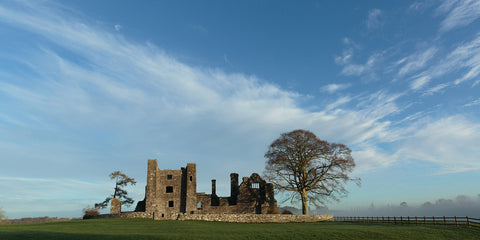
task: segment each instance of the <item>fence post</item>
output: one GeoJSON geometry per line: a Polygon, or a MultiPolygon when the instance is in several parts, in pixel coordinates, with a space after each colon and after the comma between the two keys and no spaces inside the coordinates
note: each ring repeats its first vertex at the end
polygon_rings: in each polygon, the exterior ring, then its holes
{"type": "Polygon", "coordinates": [[[444,224],[446,227],[446,218],[447,217],[443,216],[444,224]]]}
{"type": "Polygon", "coordinates": [[[396,216],[394,216],[394,224],[398,223],[396,221],[396,216]]]}
{"type": "Polygon", "coordinates": [[[384,223],[384,216],[382,216],[382,223],[384,223]]]}
{"type": "Polygon", "coordinates": [[[436,225],[435,216],[433,216],[433,224],[436,225]]]}
{"type": "Polygon", "coordinates": [[[403,224],[403,217],[401,215],[400,220],[400,224],[403,224]]]}
{"type": "Polygon", "coordinates": [[[388,215],[387,218],[387,222],[390,223],[390,220],[388,215]]]}
{"type": "Polygon", "coordinates": [[[457,216],[455,216],[455,223],[458,228],[458,223],[457,216]]]}
{"type": "Polygon", "coordinates": [[[426,218],[426,216],[424,216],[424,224],[427,225],[426,218]]]}
{"type": "Polygon", "coordinates": [[[415,224],[418,225],[418,219],[416,215],[415,218],[415,224]]]}
{"type": "Polygon", "coordinates": [[[408,215],[407,218],[407,223],[410,224],[410,219],[408,215]]]}
{"type": "Polygon", "coordinates": [[[469,229],[471,227],[470,220],[468,216],[466,216],[467,221],[467,225],[469,229]]]}

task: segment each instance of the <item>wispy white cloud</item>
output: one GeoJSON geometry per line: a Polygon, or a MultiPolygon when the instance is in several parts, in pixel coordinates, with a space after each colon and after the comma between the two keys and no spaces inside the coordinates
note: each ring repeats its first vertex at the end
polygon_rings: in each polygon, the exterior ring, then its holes
{"type": "Polygon", "coordinates": [[[425,67],[427,62],[432,59],[437,51],[438,50],[434,47],[430,47],[424,51],[415,53],[410,56],[406,58],[404,58],[400,61],[398,63],[404,65],[399,69],[398,74],[401,78],[402,77],[411,73],[419,70],[425,67]]]}
{"type": "Polygon", "coordinates": [[[356,76],[367,75],[372,74],[376,65],[381,57],[381,55],[379,54],[372,54],[367,60],[364,64],[358,64],[352,63],[344,64],[344,66],[341,72],[341,74],[348,76],[356,76]]]}
{"type": "Polygon", "coordinates": [[[228,54],[224,54],[223,59],[224,57],[224,62],[231,66],[233,66],[227,55],[228,54]]]}
{"type": "Polygon", "coordinates": [[[409,5],[408,10],[408,12],[420,13],[424,13],[423,12],[431,7],[437,2],[433,1],[426,1],[418,0],[420,1],[416,1],[409,5]]]}
{"type": "Polygon", "coordinates": [[[453,81],[455,85],[471,80],[472,80],[480,75],[480,34],[477,34],[474,39],[468,42],[462,44],[457,47],[449,53],[437,64],[432,65],[426,72],[433,78],[437,78],[454,72],[458,72],[464,75],[453,81]]]}
{"type": "Polygon", "coordinates": [[[423,3],[418,1],[416,1],[410,5],[409,8],[410,10],[414,10],[417,11],[422,8],[423,3]]]}
{"type": "Polygon", "coordinates": [[[343,67],[341,73],[342,75],[349,76],[363,76],[368,75],[373,76],[377,63],[381,62],[382,54],[380,53],[374,53],[369,56],[365,63],[356,63],[354,60],[355,51],[362,49],[359,45],[349,38],[345,38],[341,40],[345,47],[344,48],[341,56],[335,56],[334,59],[335,63],[343,67]]]}
{"type": "Polygon", "coordinates": [[[446,32],[458,27],[466,26],[476,20],[480,17],[480,2],[476,0],[445,0],[439,7],[437,10],[440,14],[447,14],[446,18],[441,22],[440,29],[441,32],[446,32]]]}
{"type": "Polygon", "coordinates": [[[346,89],[350,87],[352,85],[350,84],[329,84],[325,86],[320,89],[325,92],[332,93],[346,89]]]}
{"type": "Polygon", "coordinates": [[[470,121],[461,116],[452,116],[422,124],[420,128],[416,131],[414,135],[405,140],[402,147],[397,152],[398,156],[405,159],[413,159],[421,161],[428,161],[437,164],[442,167],[442,173],[472,170],[480,170],[480,162],[478,162],[478,157],[476,153],[478,149],[478,141],[480,141],[480,124],[470,121]]]}
{"type": "Polygon", "coordinates": [[[480,35],[478,34],[470,41],[464,42],[442,56],[438,56],[438,47],[431,47],[424,51],[415,53],[399,60],[393,65],[397,66],[401,66],[398,72],[398,78],[407,77],[413,79],[409,87],[415,91],[421,89],[428,83],[441,78],[447,75],[454,73],[460,76],[451,82],[441,82],[424,92],[423,95],[432,95],[448,88],[452,86],[461,84],[465,82],[475,80],[480,74],[480,35]]]}
{"type": "MultiPolygon", "coordinates": [[[[138,44],[129,42],[120,35],[93,26],[73,16],[60,12],[51,13],[51,9],[33,6],[28,12],[1,7],[0,20],[48,39],[50,44],[62,46],[83,60],[76,63],[47,45],[30,52],[31,59],[28,68],[32,70],[31,77],[38,80],[35,87],[16,85],[15,77],[8,82],[2,79],[0,89],[13,102],[27,105],[30,111],[46,121],[56,120],[56,125],[65,125],[71,128],[81,128],[87,133],[99,128],[108,133],[112,133],[133,146],[146,141],[143,134],[160,133],[144,145],[153,148],[152,152],[161,152],[165,154],[179,154],[157,146],[168,145],[175,136],[188,136],[185,143],[174,143],[181,146],[191,144],[195,146],[185,158],[196,155],[196,162],[203,162],[206,166],[219,164],[215,161],[206,158],[224,159],[233,155],[225,151],[218,151],[202,158],[197,156],[213,147],[231,149],[225,144],[234,139],[255,135],[255,141],[246,141],[253,157],[263,156],[265,142],[274,139],[279,132],[297,128],[305,128],[321,133],[322,138],[352,144],[386,138],[390,122],[384,119],[398,110],[393,99],[385,93],[360,99],[359,111],[348,109],[335,109],[348,102],[350,98],[344,98],[317,111],[309,111],[298,106],[297,102],[302,95],[282,89],[252,76],[234,73],[226,73],[220,70],[189,66],[166,54],[152,44],[138,44]],[[224,129],[221,135],[210,139],[204,139],[219,130],[224,129]]],[[[263,169],[263,162],[252,157],[251,164],[242,164],[250,168],[263,169]]],[[[326,86],[325,91],[335,92],[347,88],[348,84],[326,86]]],[[[374,63],[373,58],[367,62],[366,67],[374,63]]]]}
{"type": "Polygon", "coordinates": [[[368,29],[374,29],[380,27],[384,24],[383,21],[382,17],[383,13],[380,9],[373,9],[369,11],[368,16],[366,21],[366,25],[368,29]]]}
{"type": "Polygon", "coordinates": [[[371,171],[375,169],[389,167],[398,160],[396,156],[389,154],[378,148],[372,146],[361,150],[352,152],[353,157],[357,160],[356,172],[363,173],[371,171]]]}
{"type": "Polygon", "coordinates": [[[342,43],[346,46],[345,47],[342,52],[342,55],[340,56],[335,56],[334,59],[335,63],[339,65],[343,65],[351,63],[353,59],[354,50],[359,48],[358,44],[357,44],[352,40],[346,37],[342,39],[342,43]]]}
{"type": "Polygon", "coordinates": [[[427,95],[432,95],[436,93],[441,91],[449,86],[449,84],[443,83],[444,84],[439,84],[427,90],[426,90],[424,94],[427,95]]]}
{"type": "Polygon", "coordinates": [[[478,80],[476,80],[472,85],[472,87],[474,87],[478,85],[479,83],[480,85],[480,79],[478,80]]]}
{"type": "Polygon", "coordinates": [[[416,90],[420,89],[421,88],[429,82],[431,78],[428,76],[418,76],[411,84],[411,89],[416,90]]]}
{"type": "Polygon", "coordinates": [[[347,103],[351,101],[352,99],[351,97],[345,96],[346,97],[342,97],[338,99],[334,102],[328,105],[327,104],[326,110],[330,110],[338,108],[337,107],[347,103]]]}
{"type": "Polygon", "coordinates": [[[123,27],[122,25],[116,24],[115,26],[114,24],[114,28],[116,31],[120,31],[123,27]]]}
{"type": "Polygon", "coordinates": [[[464,105],[466,107],[470,107],[478,105],[480,105],[480,98],[478,99],[477,99],[471,102],[464,105]]]}

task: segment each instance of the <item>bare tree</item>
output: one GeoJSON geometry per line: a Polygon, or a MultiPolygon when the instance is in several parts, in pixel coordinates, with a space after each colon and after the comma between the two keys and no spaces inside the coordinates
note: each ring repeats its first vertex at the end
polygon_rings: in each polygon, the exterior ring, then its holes
{"type": "Polygon", "coordinates": [[[354,160],[351,155],[351,150],[343,144],[331,143],[318,139],[312,132],[304,130],[295,130],[291,132],[284,133],[270,145],[268,151],[264,154],[267,159],[264,175],[267,180],[273,183],[276,190],[280,192],[290,192],[290,201],[300,198],[302,202],[302,213],[308,215],[309,210],[308,205],[309,201],[316,206],[324,205],[326,201],[332,200],[337,201],[348,193],[343,185],[349,181],[354,181],[360,184],[360,179],[349,178],[348,173],[352,172],[355,165],[354,160]]]}
{"type": "Polygon", "coordinates": [[[136,183],[135,179],[129,177],[125,174],[119,171],[114,171],[116,172],[113,172],[109,175],[110,179],[115,180],[115,185],[114,192],[111,196],[106,198],[103,202],[99,203],[95,203],[95,208],[105,208],[109,205],[108,204],[112,198],[117,198],[121,201],[122,205],[126,205],[128,206],[132,204],[133,204],[134,200],[132,198],[128,197],[128,192],[122,188],[128,185],[128,184],[135,185],[136,183]]]}

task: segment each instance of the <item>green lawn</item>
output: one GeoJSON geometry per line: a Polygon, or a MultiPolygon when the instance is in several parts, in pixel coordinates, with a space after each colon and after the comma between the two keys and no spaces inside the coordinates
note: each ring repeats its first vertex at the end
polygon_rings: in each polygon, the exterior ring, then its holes
{"type": "Polygon", "coordinates": [[[255,224],[188,221],[155,221],[147,219],[100,219],[96,220],[81,220],[65,222],[21,225],[0,225],[0,239],[4,240],[9,239],[111,239],[119,240],[124,239],[277,239],[389,239],[480,239],[480,230],[476,229],[460,228],[452,226],[426,226],[379,224],[369,224],[334,222],[304,223],[271,223],[255,224]]]}

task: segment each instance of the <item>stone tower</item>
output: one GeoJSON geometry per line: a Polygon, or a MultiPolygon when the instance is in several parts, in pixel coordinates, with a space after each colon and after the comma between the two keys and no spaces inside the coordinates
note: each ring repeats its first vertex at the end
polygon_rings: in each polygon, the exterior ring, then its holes
{"type": "Polygon", "coordinates": [[[156,159],[148,159],[147,182],[145,198],[145,212],[154,213],[156,217],[160,218],[174,215],[180,213],[194,213],[196,209],[196,165],[193,163],[188,163],[186,167],[176,170],[166,169],[168,170],[160,170],[156,159]]]}

